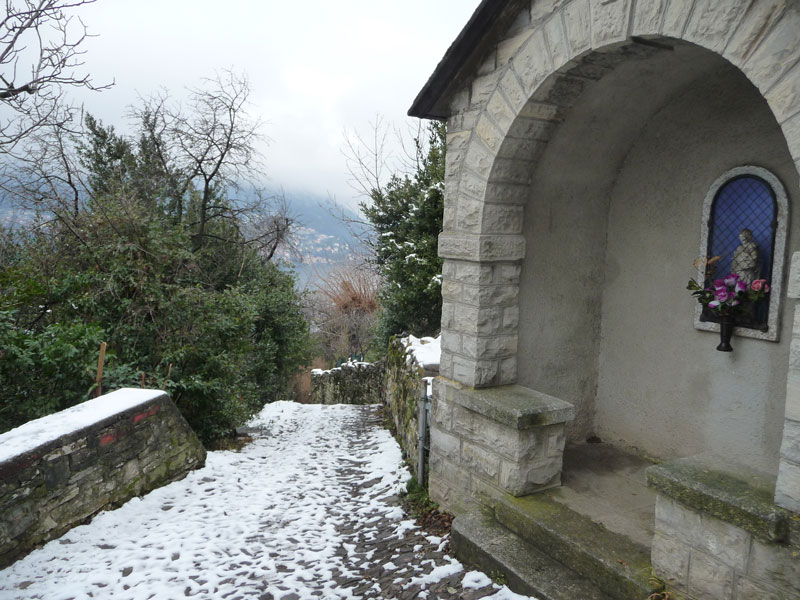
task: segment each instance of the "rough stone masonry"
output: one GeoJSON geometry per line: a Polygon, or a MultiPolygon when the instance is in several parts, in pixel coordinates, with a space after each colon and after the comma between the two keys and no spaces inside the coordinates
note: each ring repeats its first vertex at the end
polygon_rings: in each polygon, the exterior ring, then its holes
{"type": "Polygon", "coordinates": [[[184,477],[188,471],[203,466],[206,456],[203,446],[166,393],[155,390],[134,390],[119,390],[52,415],[33,421],[0,436],[0,446],[18,448],[17,453],[0,455],[0,569],[41,544],[59,536],[102,510],[122,504],[131,498],[184,477]]]}

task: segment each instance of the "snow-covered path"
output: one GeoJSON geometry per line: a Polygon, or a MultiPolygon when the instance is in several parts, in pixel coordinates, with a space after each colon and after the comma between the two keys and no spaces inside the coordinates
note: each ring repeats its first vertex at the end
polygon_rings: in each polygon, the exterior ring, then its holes
{"type": "Polygon", "coordinates": [[[461,564],[443,553],[444,542],[419,530],[403,514],[396,497],[408,478],[397,444],[379,424],[374,407],[302,405],[282,402],[268,405],[251,425],[261,430],[241,452],[209,452],[206,467],[177,482],[129,502],[117,510],[101,513],[89,524],[76,528],[0,572],[0,599],[76,600],[90,598],[148,599],[207,598],[282,600],[358,598],[523,598],[492,584],[483,573],[465,573],[461,564]]]}

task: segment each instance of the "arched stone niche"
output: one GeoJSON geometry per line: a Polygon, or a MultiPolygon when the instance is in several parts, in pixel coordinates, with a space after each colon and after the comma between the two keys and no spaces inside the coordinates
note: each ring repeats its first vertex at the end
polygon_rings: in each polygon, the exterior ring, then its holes
{"type": "MultiPolygon", "coordinates": [[[[518,383],[574,404],[577,415],[569,433],[574,440],[596,431],[611,440],[663,458],[704,451],[727,453],[761,470],[777,473],[782,426],[800,401],[787,381],[789,358],[788,334],[777,344],[743,339],[731,357],[714,354],[712,337],[691,327],[692,300],[683,289],[698,247],[697,226],[706,190],[718,174],[743,163],[766,166],[784,181],[790,198],[797,196],[800,155],[800,11],[779,2],[615,0],[536,1],[522,8],[510,26],[492,32],[479,64],[449,92],[445,225],[439,252],[444,259],[442,376],[455,387],[478,388],[518,383]]],[[[434,424],[459,442],[461,449],[450,452],[472,478],[468,458],[458,457],[465,445],[451,417],[434,424]]],[[[800,457],[781,459],[779,485],[800,483],[800,457]]],[[[789,248],[797,233],[790,224],[789,248]]]]}
{"type": "MultiPolygon", "coordinates": [[[[735,335],[773,341],[778,341],[780,333],[781,309],[783,297],[783,279],[786,260],[786,242],[788,222],[788,197],[782,182],[770,170],[754,165],[742,165],[726,171],[711,184],[703,203],[699,256],[710,257],[714,252],[709,251],[709,242],[712,214],[716,197],[721,189],[739,177],[756,177],[770,191],[773,198],[774,210],[772,217],[774,224],[774,232],[772,236],[770,266],[771,291],[768,301],[766,328],[740,327],[735,328],[735,335]]],[[[702,308],[698,303],[695,309],[694,327],[706,331],[719,332],[719,323],[703,319],[702,308]]],[[[705,262],[698,262],[697,280],[702,281],[705,276],[705,262]]],[[[716,276],[724,276],[724,272],[717,271],[716,276]]]]}
{"type": "Polygon", "coordinates": [[[520,280],[519,383],[576,404],[577,417],[569,432],[575,442],[592,435],[663,459],[711,451],[776,474],[783,415],[788,346],[737,340],[736,351],[728,357],[714,351],[716,337],[693,329],[694,301],[685,289],[698,253],[703,204],[709,186],[730,167],[757,161],[792,181],[794,166],[778,126],[764,100],[744,76],[721,58],[694,45],[672,42],[673,51],[661,50],[623,62],[578,97],[561,123],[555,127],[532,172],[523,231],[527,250],[520,280]]]}

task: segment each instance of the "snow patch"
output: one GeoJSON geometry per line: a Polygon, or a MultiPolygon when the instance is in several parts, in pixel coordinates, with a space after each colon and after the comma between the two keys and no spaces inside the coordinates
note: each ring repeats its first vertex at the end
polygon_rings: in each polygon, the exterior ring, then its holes
{"type": "Polygon", "coordinates": [[[416,584],[424,586],[436,583],[447,577],[458,573],[463,570],[463,566],[458,560],[450,558],[448,563],[434,567],[430,573],[412,578],[409,583],[404,586],[405,589],[416,584]]]}
{"type": "MultiPolygon", "coordinates": [[[[463,572],[464,568],[455,558],[423,559],[399,566],[394,556],[388,561],[373,549],[361,554],[343,529],[363,531],[365,538],[384,539],[380,523],[400,517],[394,506],[385,501],[404,488],[410,474],[402,464],[400,448],[386,429],[354,430],[360,408],[349,405],[306,405],[289,402],[277,402],[267,405],[249,425],[264,430],[239,452],[209,452],[205,467],[190,473],[182,480],[155,490],[142,498],[134,498],[116,510],[99,513],[90,524],[79,526],[3,570],[0,580],[0,597],[18,600],[87,600],[101,598],[136,600],[188,597],[207,598],[261,598],[266,590],[276,598],[288,596],[304,600],[342,600],[359,598],[352,588],[339,587],[342,579],[362,577],[362,570],[383,566],[393,577],[412,568],[417,574],[408,585],[429,585],[463,572]],[[351,436],[355,430],[361,436],[353,443],[351,436]],[[426,567],[433,570],[427,575],[420,572],[426,567]]],[[[522,600],[527,598],[498,587],[494,600],[522,600]]],[[[396,534],[416,526],[409,519],[394,522],[396,534]]],[[[448,539],[429,535],[426,540],[442,549],[448,539]]],[[[473,571],[464,576],[465,585],[480,580],[473,571]]],[[[372,589],[381,592],[377,582],[372,589]]]]}
{"type": "Polygon", "coordinates": [[[312,375],[323,375],[323,374],[341,370],[342,368],[346,368],[357,369],[369,367],[373,364],[368,362],[348,360],[337,367],[332,368],[327,370],[319,369],[312,369],[311,372],[312,375]]]}
{"type": "Polygon", "coordinates": [[[19,455],[33,450],[42,445],[56,440],[65,435],[81,430],[115,415],[150,401],[165,394],[160,390],[129,388],[123,388],[56,413],[31,421],[0,435],[0,463],[19,455]]]}
{"type": "Polygon", "coordinates": [[[418,338],[410,334],[409,336],[401,338],[401,342],[405,347],[409,359],[412,357],[423,369],[438,368],[440,363],[441,351],[441,335],[435,338],[429,337],[418,338]]]}
{"type": "Polygon", "coordinates": [[[484,573],[479,571],[470,571],[463,576],[462,585],[464,588],[477,589],[490,585],[492,582],[490,578],[484,573]]]}

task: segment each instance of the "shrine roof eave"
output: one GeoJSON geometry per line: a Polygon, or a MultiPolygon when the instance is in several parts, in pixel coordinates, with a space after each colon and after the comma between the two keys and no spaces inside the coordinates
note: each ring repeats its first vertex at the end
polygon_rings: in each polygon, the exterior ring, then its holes
{"type": "Polygon", "coordinates": [[[473,62],[479,54],[487,34],[493,27],[509,4],[514,4],[516,0],[482,0],[465,26],[450,46],[426,83],[417,96],[408,112],[409,116],[421,118],[441,120],[446,119],[449,115],[448,99],[465,68],[473,62]]]}

